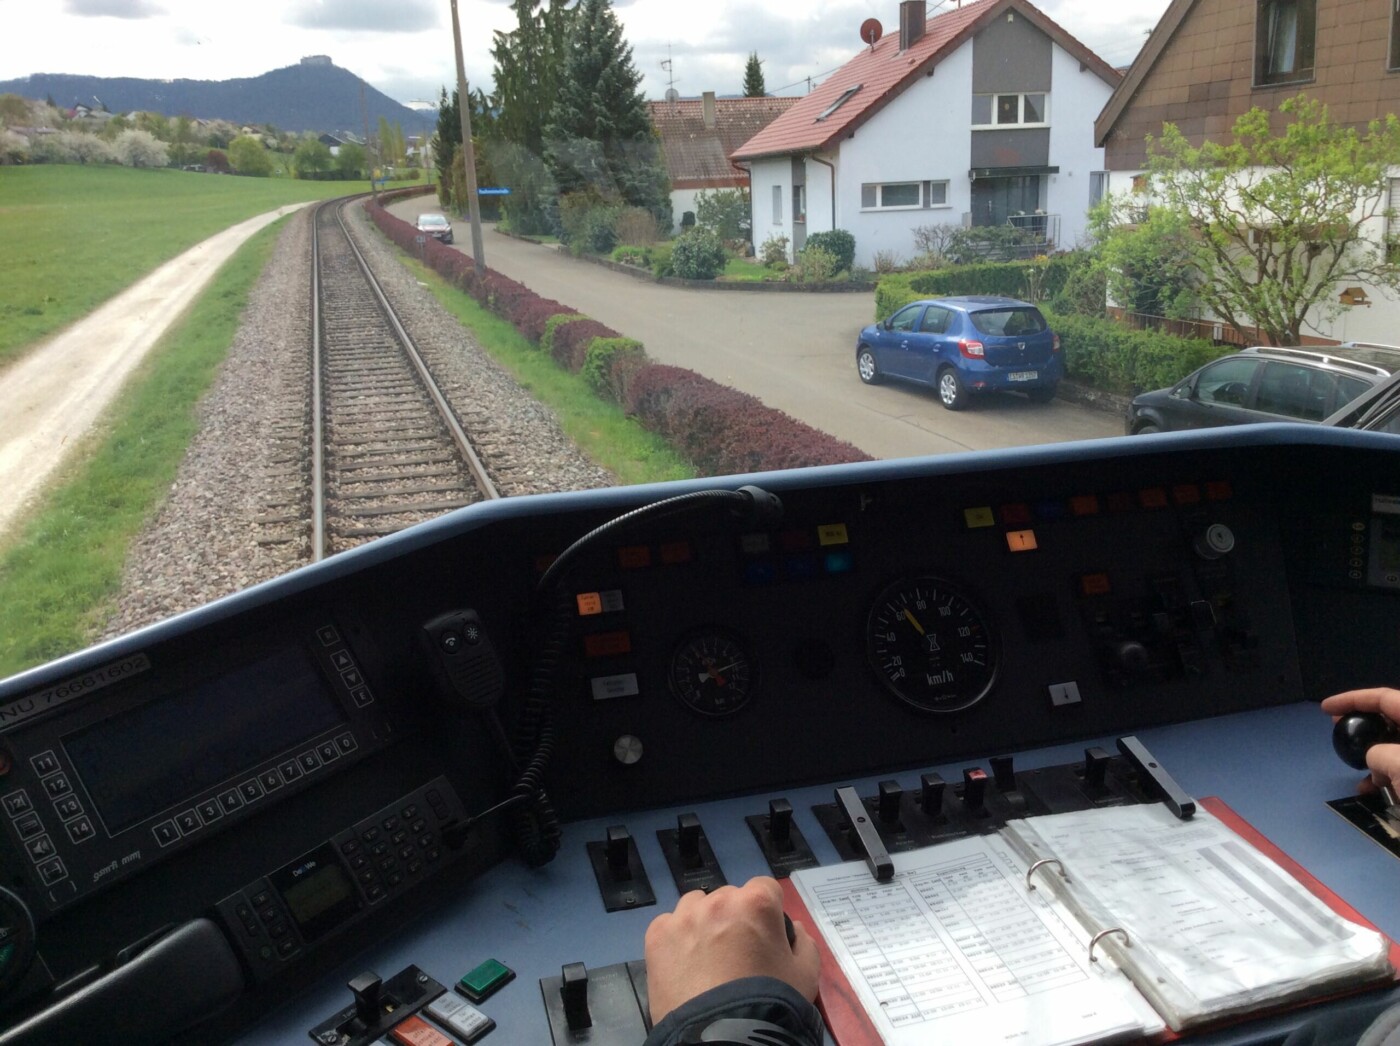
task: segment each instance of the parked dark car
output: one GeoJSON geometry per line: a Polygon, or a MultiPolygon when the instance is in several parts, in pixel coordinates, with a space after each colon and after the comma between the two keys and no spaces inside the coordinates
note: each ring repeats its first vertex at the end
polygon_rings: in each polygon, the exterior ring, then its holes
{"type": "Polygon", "coordinates": [[[1324,421],[1325,425],[1372,431],[1400,434],[1400,369],[1389,377],[1347,404],[1324,421]]]}
{"type": "Polygon", "coordinates": [[[441,214],[435,213],[423,213],[418,216],[417,223],[417,229],[421,232],[433,237],[446,244],[450,244],[454,242],[452,226],[448,218],[441,214]]]}
{"type": "Polygon", "coordinates": [[[1271,421],[1321,422],[1400,369],[1400,348],[1358,343],[1352,343],[1321,349],[1254,347],[1213,361],[1171,387],[1140,394],[1130,402],[1125,428],[1129,435],[1271,421]]]}
{"type": "Polygon", "coordinates": [[[974,394],[1007,390],[1023,392],[1034,402],[1051,401],[1064,371],[1059,340],[1035,305],[1006,297],[966,296],[922,300],[904,307],[882,322],[863,328],[856,345],[857,370],[862,381],[872,385],[889,377],[934,386],[942,405],[951,411],[964,409],[974,394]]]}

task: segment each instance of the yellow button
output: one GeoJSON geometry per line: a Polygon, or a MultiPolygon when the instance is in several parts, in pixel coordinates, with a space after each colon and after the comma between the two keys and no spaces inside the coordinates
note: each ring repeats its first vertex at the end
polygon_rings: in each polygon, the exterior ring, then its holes
{"type": "Polygon", "coordinates": [[[996,525],[991,507],[984,506],[964,510],[966,526],[970,529],[990,527],[996,525]]]}
{"type": "Polygon", "coordinates": [[[818,535],[819,543],[823,546],[842,544],[848,543],[848,536],[846,524],[828,524],[818,527],[818,535]]]}

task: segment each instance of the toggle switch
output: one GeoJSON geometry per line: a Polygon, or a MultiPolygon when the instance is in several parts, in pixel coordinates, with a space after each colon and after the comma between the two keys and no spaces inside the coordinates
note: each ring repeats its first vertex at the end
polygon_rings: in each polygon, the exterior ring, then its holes
{"type": "Polygon", "coordinates": [[[944,793],[946,786],[945,780],[937,772],[925,772],[920,779],[920,804],[925,816],[931,819],[942,819],[942,808],[944,793]]]}
{"type": "Polygon", "coordinates": [[[1017,783],[1014,767],[1013,756],[995,756],[990,758],[994,781],[998,790],[1003,793],[1009,793],[1017,790],[1017,783]]]}
{"type": "Polygon", "coordinates": [[[376,1027],[381,1016],[381,1001],[382,979],[373,971],[366,971],[352,979],[348,985],[354,997],[356,1018],[367,1027],[376,1027]]]}
{"type": "Polygon", "coordinates": [[[1099,746],[1094,746],[1085,750],[1085,760],[1083,768],[1083,779],[1086,791],[1092,794],[1102,794],[1106,789],[1106,774],[1111,758],[1111,754],[1099,746]]]}
{"type": "Polygon", "coordinates": [[[687,868],[699,868],[702,864],[700,844],[702,833],[698,817],[693,812],[678,816],[677,843],[681,863],[687,868]]]}
{"type": "Polygon", "coordinates": [[[625,826],[610,826],[607,830],[605,846],[607,867],[614,880],[619,882],[629,880],[631,876],[629,856],[632,845],[630,833],[625,826]]]}
{"type": "Polygon", "coordinates": [[[768,834],[774,849],[780,852],[789,852],[792,848],[792,827],[793,807],[786,798],[769,800],[768,834]]]}
{"type": "Polygon", "coordinates": [[[881,823],[887,826],[894,827],[899,825],[903,789],[896,780],[885,780],[878,783],[877,815],[881,823]]]}
{"type": "Polygon", "coordinates": [[[985,805],[985,792],[987,780],[987,773],[979,767],[972,767],[963,769],[963,778],[962,801],[966,810],[979,817],[988,815],[985,805]]]}
{"type": "Polygon", "coordinates": [[[696,813],[690,812],[678,815],[676,828],[657,830],[657,839],[679,893],[685,893],[698,890],[708,893],[728,883],[696,813]]]}
{"type": "Polygon", "coordinates": [[[818,864],[800,829],[794,822],[792,804],[785,798],[769,799],[767,814],[747,815],[745,819],[775,878],[786,878],[792,871],[818,864]]]}
{"type": "Polygon", "coordinates": [[[560,992],[567,1024],[571,1031],[578,1032],[591,1027],[592,1023],[588,999],[588,972],[584,963],[576,962],[562,966],[560,992]]]}

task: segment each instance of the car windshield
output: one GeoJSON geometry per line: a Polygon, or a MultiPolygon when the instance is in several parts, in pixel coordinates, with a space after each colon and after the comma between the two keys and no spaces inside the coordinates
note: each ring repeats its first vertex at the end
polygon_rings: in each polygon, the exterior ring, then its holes
{"type": "Polygon", "coordinates": [[[984,335],[1014,337],[1040,333],[1047,329],[1046,321],[1039,311],[1033,308],[1000,308],[976,310],[970,313],[970,319],[976,329],[984,335]]]}
{"type": "MultiPolygon", "coordinates": [[[[1265,341],[1257,326],[1240,332],[1191,298],[1184,270],[1123,250],[1151,279],[1110,284],[1089,218],[1092,201],[1135,201],[1152,113],[1114,94],[1170,0],[1040,0],[1024,19],[990,18],[999,0],[919,4],[895,0],[717,1],[684,19],[672,0],[461,0],[288,0],[229,5],[199,0],[68,0],[26,4],[0,51],[0,515],[0,678],[182,612],[486,497],[435,448],[384,452],[394,477],[312,483],[311,294],[312,236],[351,235],[425,356],[443,360],[447,421],[483,441],[485,465],[505,497],[877,458],[917,457],[1121,436],[1127,403],[1141,389],[1173,385],[1218,354],[1265,341]],[[371,488],[390,493],[332,520],[318,548],[311,491],[371,488]],[[760,411],[730,431],[682,408],[736,394],[760,411]],[[1028,343],[995,388],[975,376],[1003,337],[1028,343]],[[966,310],[989,356],[934,360],[930,345],[968,334],[966,310]],[[1110,98],[1128,106],[1111,136],[1095,134],[1110,98]],[[343,199],[344,234],[321,202],[343,199]],[[911,304],[956,297],[946,312],[911,304]],[[461,16],[461,84],[453,19],[461,16]],[[201,282],[172,278],[197,263],[201,282]]],[[[1390,339],[1384,295],[1339,286],[1320,301],[1360,301],[1310,340],[1390,339]]],[[[439,409],[430,398],[374,413],[367,436],[416,431],[407,415],[439,409]]],[[[327,298],[330,319],[369,314],[327,298]]]]}

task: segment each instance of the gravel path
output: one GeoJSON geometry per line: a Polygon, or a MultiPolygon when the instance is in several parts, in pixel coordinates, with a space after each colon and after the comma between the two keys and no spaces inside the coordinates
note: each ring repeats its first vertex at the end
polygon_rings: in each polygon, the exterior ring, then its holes
{"type": "MultiPolygon", "coordinates": [[[[257,283],[228,356],[199,409],[201,425],[164,503],[130,549],[116,606],[99,638],[118,635],[279,575],[307,562],[309,543],[299,520],[306,501],[307,386],[309,379],[309,310],[304,289],[309,285],[309,209],[293,218],[281,235],[272,260],[257,283]]],[[[510,457],[483,455],[503,496],[610,486],[616,478],[589,461],[561,431],[552,413],[532,398],[476,344],[471,336],[398,261],[398,253],[373,227],[360,207],[352,207],[350,224],[376,273],[433,370],[467,431],[489,423],[488,445],[498,446],[510,457]]]]}

